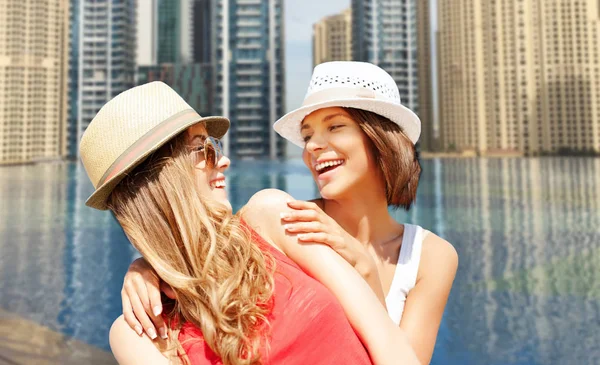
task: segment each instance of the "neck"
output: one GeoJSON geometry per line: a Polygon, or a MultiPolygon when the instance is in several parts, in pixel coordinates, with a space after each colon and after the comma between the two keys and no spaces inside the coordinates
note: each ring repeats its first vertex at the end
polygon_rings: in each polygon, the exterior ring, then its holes
{"type": "Polygon", "coordinates": [[[351,194],[341,199],[329,200],[324,199],[324,210],[331,217],[344,229],[353,236],[360,242],[366,245],[373,243],[382,243],[390,240],[399,234],[399,225],[389,213],[385,194],[373,191],[367,192],[363,191],[359,193],[351,194]]]}

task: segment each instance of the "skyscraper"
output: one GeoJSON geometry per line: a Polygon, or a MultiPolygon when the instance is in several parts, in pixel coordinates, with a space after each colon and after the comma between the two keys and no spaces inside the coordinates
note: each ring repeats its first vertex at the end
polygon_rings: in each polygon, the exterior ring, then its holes
{"type": "Polygon", "coordinates": [[[555,0],[490,1],[483,3],[473,0],[459,3],[449,0],[439,0],[438,5],[439,30],[440,122],[444,149],[471,149],[484,154],[514,152],[529,155],[568,152],[588,153],[593,151],[600,152],[600,104],[599,5],[597,0],[563,1],[555,0]]]}
{"type": "Polygon", "coordinates": [[[83,133],[99,109],[108,101],[123,91],[134,86],[135,71],[136,33],[136,0],[114,0],[110,1],[70,0],[73,11],[71,19],[71,49],[69,90],[70,124],[74,132],[71,136],[71,151],[73,155],[77,155],[77,145],[83,133]]]}
{"type": "Polygon", "coordinates": [[[418,97],[419,103],[418,114],[422,124],[421,133],[419,144],[421,150],[428,151],[438,149],[438,143],[435,138],[434,129],[434,103],[433,98],[434,92],[433,88],[432,75],[431,38],[431,28],[429,0],[417,1],[417,54],[418,76],[418,97]]]}
{"type": "Polygon", "coordinates": [[[187,63],[192,61],[192,16],[192,0],[158,0],[157,14],[158,12],[158,28],[157,32],[158,38],[158,64],[171,63],[187,63]]]}
{"type": "Polygon", "coordinates": [[[313,25],[313,67],[321,63],[331,61],[347,61],[352,60],[352,22],[351,7],[339,14],[328,16],[322,19],[313,25]]]}
{"type": "Polygon", "coordinates": [[[282,115],[285,103],[284,46],[283,0],[238,0],[234,2],[217,0],[213,17],[216,28],[212,37],[214,44],[213,63],[215,67],[215,98],[216,114],[228,116],[232,121],[232,125],[224,141],[225,152],[234,158],[279,158],[285,156],[285,141],[274,132],[272,125],[282,115]]]}
{"type": "Polygon", "coordinates": [[[352,0],[352,52],[354,60],[374,63],[388,72],[395,80],[399,88],[402,103],[414,111],[418,113],[419,107],[417,44],[417,0],[352,0]]]}
{"type": "Polygon", "coordinates": [[[214,0],[192,0],[192,10],[193,14],[192,27],[192,38],[193,60],[194,62],[204,64],[211,63],[212,52],[213,50],[213,30],[215,26],[213,22],[213,16],[214,10],[212,4],[214,0]]]}
{"type": "Polygon", "coordinates": [[[137,25],[136,23],[137,41],[136,62],[137,66],[149,66],[156,65],[158,61],[158,0],[145,0],[137,2],[137,25]]]}
{"type": "Polygon", "coordinates": [[[143,66],[138,68],[138,84],[142,84],[154,81],[162,81],[171,87],[193,108],[202,116],[214,115],[213,86],[213,67],[209,64],[191,63],[189,64],[163,64],[155,66],[143,66]]]}
{"type": "Polygon", "coordinates": [[[63,158],[67,152],[67,80],[69,4],[67,0],[51,0],[40,3],[33,0],[3,0],[0,16],[0,164],[29,162],[44,159],[63,158]]]}

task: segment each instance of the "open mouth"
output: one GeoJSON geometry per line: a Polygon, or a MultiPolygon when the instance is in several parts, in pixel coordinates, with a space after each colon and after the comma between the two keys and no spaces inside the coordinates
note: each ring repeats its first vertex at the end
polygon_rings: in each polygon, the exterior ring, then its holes
{"type": "Polygon", "coordinates": [[[210,182],[210,185],[211,189],[220,188],[225,188],[226,186],[225,179],[217,179],[219,180],[214,180],[210,182]]]}
{"type": "Polygon", "coordinates": [[[338,160],[334,160],[322,162],[317,164],[315,167],[316,172],[320,175],[326,173],[335,169],[340,166],[345,162],[342,158],[338,160]]]}

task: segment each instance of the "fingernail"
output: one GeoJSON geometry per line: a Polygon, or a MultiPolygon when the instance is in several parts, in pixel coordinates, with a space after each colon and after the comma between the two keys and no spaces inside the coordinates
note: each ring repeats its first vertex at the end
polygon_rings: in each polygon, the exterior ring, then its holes
{"type": "Polygon", "coordinates": [[[288,213],[282,213],[284,212],[280,213],[281,220],[282,219],[286,219],[290,217],[290,214],[288,213]]]}
{"type": "Polygon", "coordinates": [[[160,315],[162,311],[162,306],[160,305],[158,305],[153,308],[153,314],[156,316],[160,315]]]}
{"type": "Polygon", "coordinates": [[[139,335],[141,335],[143,331],[142,327],[138,325],[137,324],[134,328],[135,332],[139,335]]]}
{"type": "Polygon", "coordinates": [[[150,329],[146,329],[148,330],[146,331],[149,337],[154,340],[157,336],[156,332],[154,328],[148,328],[150,329]]]}
{"type": "Polygon", "coordinates": [[[285,231],[286,230],[290,230],[291,226],[292,225],[287,224],[285,225],[284,226],[285,231]]]}
{"type": "Polygon", "coordinates": [[[162,339],[166,339],[168,338],[167,333],[167,332],[166,328],[162,327],[164,328],[160,328],[159,331],[160,335],[162,339]]]}
{"type": "Polygon", "coordinates": [[[306,235],[302,234],[300,234],[296,237],[300,240],[304,240],[306,237],[306,235]]]}

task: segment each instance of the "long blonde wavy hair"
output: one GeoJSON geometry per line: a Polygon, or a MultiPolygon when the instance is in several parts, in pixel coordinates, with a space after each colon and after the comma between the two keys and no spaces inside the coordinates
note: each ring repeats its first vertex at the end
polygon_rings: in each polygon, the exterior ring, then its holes
{"type": "Polygon", "coordinates": [[[166,313],[169,330],[168,346],[180,355],[180,362],[189,363],[177,338],[183,322],[190,322],[199,328],[207,344],[222,360],[224,364],[260,364],[260,348],[266,345],[267,315],[270,309],[273,289],[273,270],[272,257],[264,253],[251,241],[249,233],[241,224],[240,219],[221,204],[199,193],[195,181],[193,157],[186,142],[184,133],[157,151],[125,178],[115,189],[111,195],[108,203],[132,244],[143,256],[165,282],[171,286],[177,295],[173,310],[166,313]]]}

